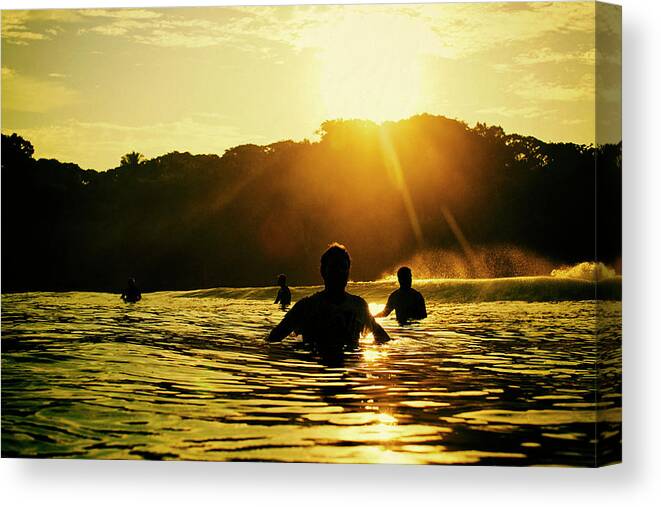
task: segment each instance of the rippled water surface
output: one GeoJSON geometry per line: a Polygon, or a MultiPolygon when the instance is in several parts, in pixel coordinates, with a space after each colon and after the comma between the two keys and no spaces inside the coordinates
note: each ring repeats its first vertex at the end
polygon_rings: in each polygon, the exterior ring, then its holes
{"type": "MultiPolygon", "coordinates": [[[[427,298],[429,319],[402,328],[391,318],[380,320],[394,339],[381,347],[366,339],[358,351],[348,354],[342,366],[330,368],[319,363],[292,337],[279,344],[265,345],[264,338],[284,313],[267,298],[246,290],[241,293],[164,293],[148,294],[136,305],[121,304],[117,295],[94,293],[39,293],[2,295],[2,456],[150,459],[295,461],[302,462],[534,465],[544,464],[593,466],[597,448],[606,462],[619,461],[621,386],[619,302],[601,303],[597,319],[594,301],[449,303],[427,298]],[[601,330],[599,342],[595,338],[595,321],[601,330]]],[[[377,311],[391,289],[362,284],[351,291],[364,295],[377,311]]]]}

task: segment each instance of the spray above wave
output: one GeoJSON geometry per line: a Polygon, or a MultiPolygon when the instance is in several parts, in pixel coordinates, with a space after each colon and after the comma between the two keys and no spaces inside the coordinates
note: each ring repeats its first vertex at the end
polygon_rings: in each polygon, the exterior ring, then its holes
{"type": "Polygon", "coordinates": [[[600,262],[583,262],[572,266],[563,266],[553,270],[552,269],[551,276],[561,278],[569,278],[590,281],[598,281],[612,279],[617,277],[616,271],[600,262]]]}
{"type": "Polygon", "coordinates": [[[551,262],[538,255],[520,248],[506,245],[472,248],[461,251],[446,249],[430,249],[419,252],[383,273],[381,278],[387,280],[396,280],[396,270],[404,264],[412,269],[414,278],[435,279],[456,279],[493,278],[544,275],[550,274],[554,266],[551,262]]]}

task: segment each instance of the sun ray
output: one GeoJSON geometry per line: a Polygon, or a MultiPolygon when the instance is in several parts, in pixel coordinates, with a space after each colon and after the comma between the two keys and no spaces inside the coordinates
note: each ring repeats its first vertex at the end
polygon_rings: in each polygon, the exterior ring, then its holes
{"type": "Polygon", "coordinates": [[[380,130],[380,140],[382,153],[387,169],[401,195],[409,221],[419,247],[424,246],[424,239],[422,231],[408,187],[406,183],[400,161],[389,134],[386,127],[382,126],[380,130]]]}

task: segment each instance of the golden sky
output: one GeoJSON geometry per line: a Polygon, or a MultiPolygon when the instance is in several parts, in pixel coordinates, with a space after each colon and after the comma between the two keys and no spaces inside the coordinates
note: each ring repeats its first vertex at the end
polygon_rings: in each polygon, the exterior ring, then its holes
{"type": "MultiPolygon", "coordinates": [[[[593,2],[560,2],[552,3],[502,3],[255,7],[225,7],[2,11],[2,133],[16,132],[33,142],[36,157],[55,158],[99,171],[117,166],[122,155],[133,149],[151,157],[174,151],[222,154],[225,149],[243,143],[266,144],[285,139],[312,139],[323,120],[339,118],[365,118],[377,121],[402,119],[423,112],[474,122],[501,125],[506,131],[539,137],[543,140],[594,143],[595,7],[593,2]]],[[[603,140],[617,142],[622,137],[618,126],[612,127],[603,140]]],[[[619,52],[609,60],[619,73],[619,52]]],[[[619,34],[619,26],[614,22],[608,27],[619,34]]]]}

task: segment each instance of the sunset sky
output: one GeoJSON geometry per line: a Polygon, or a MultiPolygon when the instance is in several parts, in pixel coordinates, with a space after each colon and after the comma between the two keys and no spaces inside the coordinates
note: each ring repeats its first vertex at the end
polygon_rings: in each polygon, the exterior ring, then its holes
{"type": "MultiPolygon", "coordinates": [[[[174,151],[222,154],[225,149],[243,143],[266,144],[285,139],[313,139],[322,121],[337,118],[365,118],[377,121],[394,120],[425,112],[468,121],[500,125],[508,132],[532,135],[547,141],[594,143],[594,70],[595,54],[594,3],[545,3],[185,8],[2,11],[2,133],[16,132],[33,142],[36,157],[55,158],[100,171],[117,166],[122,155],[133,149],[151,157],[174,151]]],[[[618,142],[622,133],[614,127],[605,140],[618,142]]]]}

